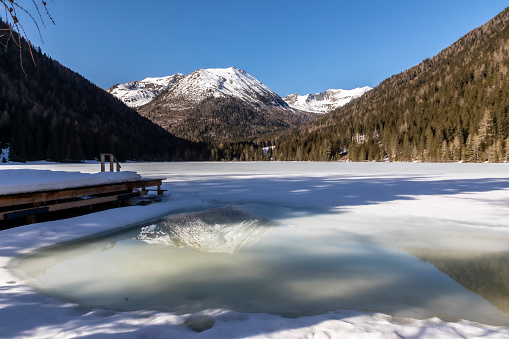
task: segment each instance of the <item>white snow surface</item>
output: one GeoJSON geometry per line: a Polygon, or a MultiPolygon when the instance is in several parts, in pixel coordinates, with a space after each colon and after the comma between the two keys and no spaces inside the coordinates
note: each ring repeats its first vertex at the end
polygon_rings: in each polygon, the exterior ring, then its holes
{"type": "Polygon", "coordinates": [[[174,75],[162,77],[149,77],[139,81],[133,81],[123,84],[118,84],[108,89],[107,91],[125,103],[128,107],[136,108],[148,103],[151,101],[163,91],[184,78],[184,74],[179,73],[174,75]]]}
{"type": "Polygon", "coordinates": [[[8,147],[6,148],[0,148],[0,162],[1,164],[4,158],[7,162],[9,160],[10,148],[8,147]]]}
{"type": "MultiPolygon", "coordinates": [[[[245,203],[261,203],[298,209],[313,218],[336,220],[338,229],[347,221],[362,216],[356,231],[359,235],[387,244],[418,247],[422,241],[437,248],[466,249],[481,247],[486,250],[509,250],[507,221],[509,216],[509,164],[318,163],[128,163],[122,167],[145,176],[166,176],[170,178],[162,186],[168,193],[163,201],[147,206],[135,206],[104,211],[74,218],[24,226],[0,232],[0,338],[69,338],[84,337],[101,338],[116,335],[123,338],[407,338],[509,338],[509,328],[492,326],[468,321],[448,322],[435,318],[421,320],[395,317],[384,314],[340,309],[323,314],[292,319],[266,314],[246,314],[223,309],[205,310],[197,314],[182,314],[154,311],[119,312],[96,308],[85,308],[40,294],[13,275],[7,267],[16,256],[25,255],[42,247],[118,229],[174,213],[184,208],[199,211],[218,204],[245,203]],[[192,331],[188,323],[212,323],[213,327],[200,333],[192,331]],[[464,232],[479,235],[475,241],[465,241],[464,232]]],[[[0,170],[1,186],[15,174],[19,184],[37,174],[32,170],[45,170],[39,177],[51,176],[47,170],[58,171],[64,177],[63,171],[96,173],[98,164],[46,164],[4,165],[0,170]]]]}
{"type": "Polygon", "coordinates": [[[289,108],[283,99],[258,80],[243,70],[233,67],[227,68],[218,68],[200,69],[188,75],[183,79],[174,85],[168,92],[164,94],[163,102],[171,109],[177,110],[191,108],[203,100],[210,97],[216,98],[223,97],[234,97],[254,106],[272,106],[284,108],[289,108]]]}
{"type": "Polygon", "coordinates": [[[34,192],[46,190],[71,188],[85,186],[96,185],[138,180],[142,177],[135,172],[130,171],[118,172],[101,172],[92,174],[88,173],[42,170],[27,169],[6,169],[0,170],[0,195],[34,192]]]}
{"type": "Polygon", "coordinates": [[[343,106],[352,100],[361,96],[373,88],[367,86],[349,90],[337,89],[330,89],[324,92],[313,94],[300,95],[296,94],[291,94],[283,98],[288,105],[295,109],[309,112],[322,114],[327,113],[339,107],[343,106]]]}

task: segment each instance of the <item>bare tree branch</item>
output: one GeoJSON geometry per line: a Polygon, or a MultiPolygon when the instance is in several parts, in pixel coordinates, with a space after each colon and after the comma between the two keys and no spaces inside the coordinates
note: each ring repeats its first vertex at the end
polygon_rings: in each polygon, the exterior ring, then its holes
{"type": "MultiPolygon", "coordinates": [[[[4,15],[0,15],[7,24],[8,28],[0,29],[0,38],[7,36],[7,38],[0,42],[3,47],[7,48],[10,42],[14,43],[19,50],[20,56],[21,68],[26,75],[22,61],[22,37],[29,40],[23,24],[20,20],[19,14],[26,14],[35,25],[37,29],[40,39],[44,43],[40,29],[39,22],[41,23],[43,27],[46,27],[41,9],[44,9],[45,15],[54,25],[55,23],[49,11],[45,0],[31,0],[32,4],[36,9],[28,9],[23,5],[19,3],[23,0],[16,1],[14,0],[0,0],[0,12],[4,12],[4,15]],[[30,13],[37,13],[39,21],[30,13]]],[[[27,43],[33,64],[36,65],[32,50],[30,43],[27,43]]]]}

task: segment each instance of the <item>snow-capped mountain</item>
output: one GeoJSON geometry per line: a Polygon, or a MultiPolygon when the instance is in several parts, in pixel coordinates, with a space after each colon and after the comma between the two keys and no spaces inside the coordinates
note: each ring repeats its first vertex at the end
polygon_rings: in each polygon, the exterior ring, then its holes
{"type": "Polygon", "coordinates": [[[224,69],[220,68],[200,69],[188,75],[173,86],[158,98],[158,103],[171,110],[181,110],[195,107],[197,104],[208,98],[234,97],[254,107],[274,106],[285,109],[289,109],[289,107],[282,98],[245,71],[233,67],[224,69]]]}
{"type": "Polygon", "coordinates": [[[313,94],[300,95],[296,94],[290,94],[282,99],[292,108],[308,112],[319,113],[327,113],[346,104],[352,100],[362,95],[372,89],[368,86],[357,88],[350,90],[334,89],[330,89],[324,92],[313,94]]]}
{"type": "Polygon", "coordinates": [[[151,101],[163,91],[174,84],[183,79],[186,75],[178,73],[174,75],[162,77],[149,77],[140,81],[133,81],[123,84],[118,84],[111,87],[107,91],[125,103],[128,107],[137,108],[151,101]]]}
{"type": "Polygon", "coordinates": [[[139,114],[151,120],[160,126],[177,136],[197,142],[215,140],[237,140],[266,133],[272,133],[301,125],[315,118],[317,114],[291,109],[283,99],[258,80],[244,71],[233,67],[223,69],[219,68],[201,69],[195,71],[173,85],[163,92],[149,103],[138,108],[139,114]]]}

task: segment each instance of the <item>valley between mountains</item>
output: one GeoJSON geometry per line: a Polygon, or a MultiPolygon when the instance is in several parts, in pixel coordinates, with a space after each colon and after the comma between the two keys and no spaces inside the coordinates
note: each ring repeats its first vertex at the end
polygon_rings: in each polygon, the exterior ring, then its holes
{"type": "Polygon", "coordinates": [[[107,91],[158,125],[164,128],[176,136],[197,142],[236,141],[259,136],[264,134],[281,132],[304,124],[323,114],[343,105],[371,89],[369,86],[352,90],[328,90],[322,93],[301,95],[292,94],[282,98],[244,70],[231,67],[223,69],[219,68],[200,69],[186,76],[179,74],[164,77],[152,78],[115,85],[107,91]]]}

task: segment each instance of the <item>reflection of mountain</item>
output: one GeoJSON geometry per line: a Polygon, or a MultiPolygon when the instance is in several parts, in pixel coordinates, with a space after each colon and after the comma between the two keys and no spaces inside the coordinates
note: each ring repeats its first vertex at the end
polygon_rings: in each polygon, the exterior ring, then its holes
{"type": "Polygon", "coordinates": [[[278,224],[268,220],[256,217],[247,213],[229,207],[209,210],[202,212],[180,214],[166,217],[163,221],[143,228],[135,240],[140,240],[150,243],[172,245],[178,247],[189,246],[201,252],[235,253],[244,250],[261,239],[278,224]]]}
{"type": "Polygon", "coordinates": [[[431,264],[441,271],[449,276],[464,287],[479,295],[507,314],[509,314],[509,253],[505,252],[476,252],[441,250],[418,249],[405,249],[406,251],[422,260],[431,264]]]}

